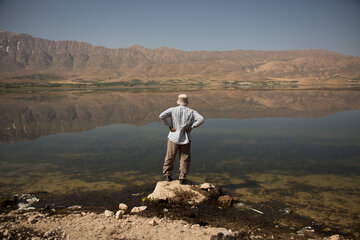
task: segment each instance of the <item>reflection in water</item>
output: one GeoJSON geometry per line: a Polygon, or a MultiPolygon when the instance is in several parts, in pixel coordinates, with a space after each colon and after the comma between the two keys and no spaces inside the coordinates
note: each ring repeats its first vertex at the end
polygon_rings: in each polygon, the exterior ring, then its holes
{"type": "MultiPolygon", "coordinates": [[[[358,91],[210,91],[189,93],[191,105],[208,119],[202,127],[193,131],[193,146],[191,171],[189,176],[192,181],[210,181],[222,186],[225,190],[241,196],[244,201],[260,202],[273,201],[283,202],[300,214],[311,217],[318,221],[346,228],[350,231],[359,223],[360,203],[360,109],[360,97],[358,91]]],[[[162,163],[165,152],[167,129],[156,121],[161,110],[176,103],[177,93],[136,92],[103,92],[28,94],[20,93],[2,94],[1,109],[0,178],[0,189],[2,194],[43,191],[56,192],[92,191],[97,190],[117,191],[129,185],[153,184],[160,179],[162,163]]]]}
{"type": "MultiPolygon", "coordinates": [[[[0,93],[0,141],[7,142],[15,142],[25,140],[34,140],[42,136],[59,133],[70,132],[78,132],[116,123],[124,123],[138,126],[147,124],[158,120],[158,115],[162,110],[174,105],[178,92],[124,92],[102,91],[88,92],[55,92],[25,93],[0,93]]],[[[202,113],[206,118],[247,119],[270,117],[320,117],[335,113],[360,108],[360,92],[351,90],[338,91],[294,90],[217,90],[219,91],[209,90],[207,91],[194,91],[189,93],[192,107],[202,113]]]]}

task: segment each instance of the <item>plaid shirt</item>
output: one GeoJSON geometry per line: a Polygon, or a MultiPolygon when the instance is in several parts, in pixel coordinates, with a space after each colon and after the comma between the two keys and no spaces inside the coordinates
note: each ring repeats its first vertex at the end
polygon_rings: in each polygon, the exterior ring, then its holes
{"type": "Polygon", "coordinates": [[[196,111],[186,106],[180,106],[170,108],[161,113],[159,117],[161,119],[162,123],[168,126],[176,129],[175,133],[170,131],[168,137],[170,141],[176,144],[186,144],[190,142],[190,133],[187,133],[187,129],[191,128],[195,128],[199,126],[204,122],[204,118],[196,111]],[[168,122],[166,118],[171,117],[171,123],[168,122]]]}

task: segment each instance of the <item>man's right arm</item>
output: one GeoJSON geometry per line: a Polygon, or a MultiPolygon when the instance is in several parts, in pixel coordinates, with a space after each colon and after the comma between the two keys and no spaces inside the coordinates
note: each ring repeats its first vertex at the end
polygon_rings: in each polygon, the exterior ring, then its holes
{"type": "Polygon", "coordinates": [[[159,117],[160,119],[163,124],[168,126],[171,127],[171,126],[168,121],[167,118],[171,116],[172,108],[170,108],[166,110],[159,115],[159,117]]]}
{"type": "Polygon", "coordinates": [[[191,129],[199,127],[200,125],[204,123],[204,121],[205,121],[203,116],[201,115],[196,111],[194,111],[194,121],[191,127],[191,129]]]}

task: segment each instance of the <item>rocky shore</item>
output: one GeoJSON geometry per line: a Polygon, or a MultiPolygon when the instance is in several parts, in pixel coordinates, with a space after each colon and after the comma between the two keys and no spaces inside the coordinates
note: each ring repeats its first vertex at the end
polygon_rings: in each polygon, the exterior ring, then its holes
{"type": "Polygon", "coordinates": [[[38,200],[33,195],[27,195],[26,202],[30,204],[16,203],[16,209],[14,209],[14,202],[22,199],[8,199],[3,202],[2,212],[0,216],[0,235],[1,239],[87,239],[209,239],[213,240],[220,239],[312,239],[325,240],[356,239],[355,236],[343,236],[328,227],[309,222],[294,214],[290,209],[285,209],[277,214],[268,206],[253,206],[248,203],[242,203],[241,199],[222,194],[222,190],[209,183],[198,185],[180,185],[177,180],[172,182],[158,182],[154,191],[149,195],[135,195],[141,200],[137,206],[131,206],[125,202],[119,202],[116,209],[90,209],[82,206],[76,205],[61,209],[55,209],[48,206],[36,209],[30,205],[38,200]]]}

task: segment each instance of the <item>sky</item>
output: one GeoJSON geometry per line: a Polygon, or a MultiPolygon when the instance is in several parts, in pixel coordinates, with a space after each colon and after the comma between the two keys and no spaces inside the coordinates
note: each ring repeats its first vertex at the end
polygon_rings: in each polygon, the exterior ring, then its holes
{"type": "Polygon", "coordinates": [[[165,46],[187,51],[198,50],[218,51],[239,49],[266,50],[323,49],[347,55],[360,56],[360,0],[183,0],[174,1],[170,0],[46,0],[0,0],[0,30],[22,33],[27,33],[33,36],[54,40],[73,40],[87,42],[94,45],[112,48],[123,48],[135,45],[140,45],[152,49],[165,46]]]}

